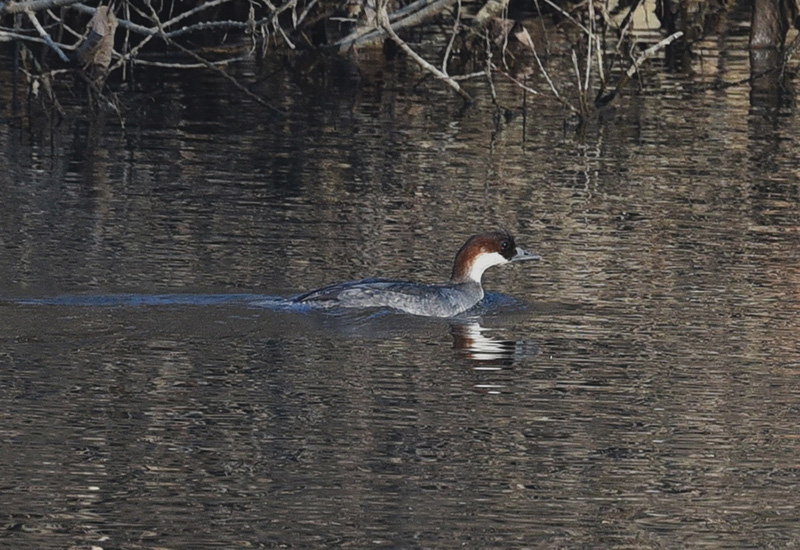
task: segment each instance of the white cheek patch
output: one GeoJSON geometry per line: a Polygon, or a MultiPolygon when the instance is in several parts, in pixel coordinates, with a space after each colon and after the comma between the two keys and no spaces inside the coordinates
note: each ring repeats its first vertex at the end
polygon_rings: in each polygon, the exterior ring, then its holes
{"type": "Polygon", "coordinates": [[[480,282],[482,275],[487,268],[497,265],[508,263],[508,260],[500,254],[496,252],[490,253],[482,253],[476,258],[469,271],[467,277],[476,282],[480,282]]]}

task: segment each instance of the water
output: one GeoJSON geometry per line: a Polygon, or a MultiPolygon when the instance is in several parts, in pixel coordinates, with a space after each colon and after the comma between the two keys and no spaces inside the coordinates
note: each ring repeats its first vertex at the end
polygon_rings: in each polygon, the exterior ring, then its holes
{"type": "MultiPolygon", "coordinates": [[[[226,84],[212,80],[200,95],[189,76],[164,73],[126,126],[20,122],[3,111],[0,164],[0,445],[2,548],[390,547],[395,548],[755,548],[795,546],[800,541],[798,417],[800,240],[798,117],[793,101],[773,109],[753,104],[747,86],[697,92],[693,86],[746,74],[746,56],[728,54],[721,68],[708,51],[699,75],[659,73],[644,81],[646,94],[629,93],[608,113],[576,134],[552,102],[529,103],[530,114],[494,125],[488,99],[462,113],[460,102],[434,82],[411,88],[374,65],[364,76],[333,65],[299,80],[282,73],[264,86],[288,116],[282,120],[230,94],[226,84]],[[524,247],[542,254],[546,261],[493,268],[485,275],[489,304],[459,320],[426,319],[397,314],[293,312],[252,303],[266,296],[284,296],[340,280],[376,275],[435,282],[448,276],[452,256],[468,234],[500,225],[510,228],[524,247]]],[[[501,82],[497,88],[504,105],[522,107],[519,90],[501,82]]]]}

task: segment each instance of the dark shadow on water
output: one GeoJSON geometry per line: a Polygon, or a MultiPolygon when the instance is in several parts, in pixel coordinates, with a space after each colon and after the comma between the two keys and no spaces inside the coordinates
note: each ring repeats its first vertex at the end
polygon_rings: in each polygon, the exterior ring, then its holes
{"type": "Polygon", "coordinates": [[[474,368],[482,370],[499,370],[525,359],[534,358],[539,352],[539,345],[535,342],[523,340],[515,340],[497,337],[492,333],[499,329],[485,327],[476,321],[462,323],[456,322],[451,322],[451,333],[453,337],[453,347],[463,359],[467,359],[476,363],[474,368]]]}

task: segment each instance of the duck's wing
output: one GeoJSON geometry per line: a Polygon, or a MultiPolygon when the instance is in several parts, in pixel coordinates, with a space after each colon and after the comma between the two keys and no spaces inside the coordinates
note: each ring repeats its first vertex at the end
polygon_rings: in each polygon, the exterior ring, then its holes
{"type": "Polygon", "coordinates": [[[358,291],[362,291],[368,294],[373,294],[377,291],[389,292],[412,293],[416,285],[405,281],[381,278],[368,278],[362,280],[343,282],[307,292],[294,297],[292,301],[297,302],[328,301],[335,301],[340,299],[343,293],[358,291]]]}

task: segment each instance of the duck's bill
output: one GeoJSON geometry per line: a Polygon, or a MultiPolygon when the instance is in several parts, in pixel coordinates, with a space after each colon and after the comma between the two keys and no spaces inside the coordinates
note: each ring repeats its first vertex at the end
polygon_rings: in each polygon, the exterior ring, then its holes
{"type": "Polygon", "coordinates": [[[540,255],[526,251],[526,250],[517,246],[515,255],[511,259],[510,261],[535,260],[541,260],[542,258],[540,255]]]}

